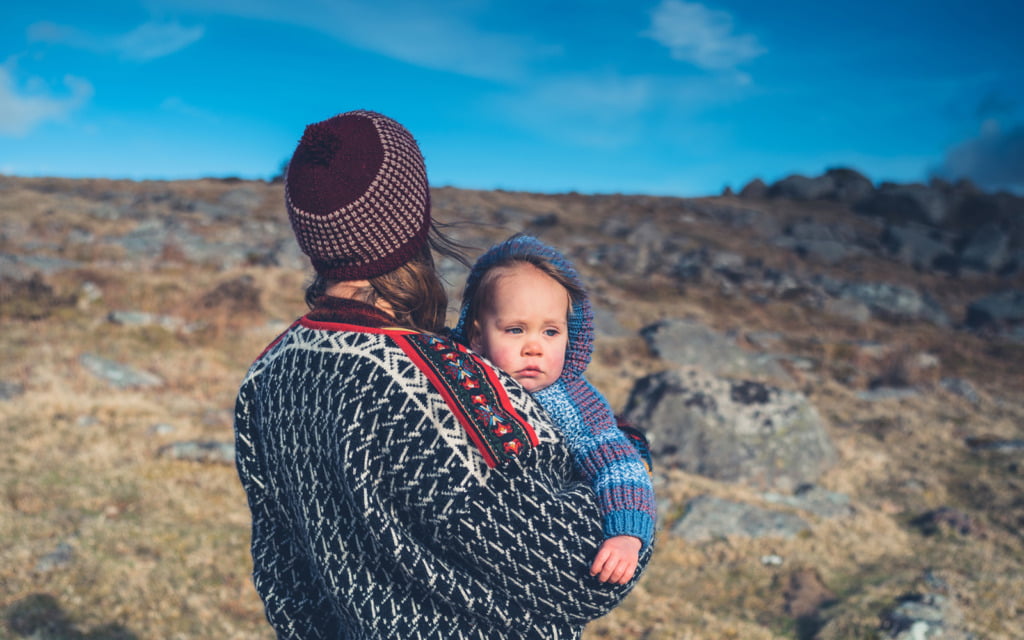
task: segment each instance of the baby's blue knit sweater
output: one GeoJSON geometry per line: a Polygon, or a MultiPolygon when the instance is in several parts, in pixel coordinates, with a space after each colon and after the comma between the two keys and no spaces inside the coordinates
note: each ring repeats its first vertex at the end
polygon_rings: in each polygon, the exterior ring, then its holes
{"type": "MultiPolygon", "coordinates": [[[[533,394],[563,433],[579,472],[592,486],[602,511],[605,536],[631,535],[641,539],[645,548],[652,543],[656,516],[655,499],[650,475],[638,449],[620,430],[609,403],[582,375],[590,361],[594,344],[593,313],[588,298],[573,303],[568,320],[568,344],[563,372],[555,383],[533,394]]],[[[455,338],[465,343],[468,306],[483,274],[492,267],[532,256],[540,257],[554,265],[568,278],[583,288],[582,281],[572,264],[558,251],[529,236],[517,235],[491,248],[478,259],[467,280],[459,320],[453,332],[455,338]]]]}

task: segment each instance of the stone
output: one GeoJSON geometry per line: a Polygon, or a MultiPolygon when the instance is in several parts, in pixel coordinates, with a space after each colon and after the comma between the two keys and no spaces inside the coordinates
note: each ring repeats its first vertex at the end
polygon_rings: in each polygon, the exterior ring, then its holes
{"type": "Polygon", "coordinates": [[[929,271],[937,268],[942,270],[956,271],[958,267],[958,260],[955,255],[951,241],[937,230],[920,224],[892,224],[885,228],[880,239],[883,247],[898,260],[921,271],[929,271]]]}
{"type": "Polygon", "coordinates": [[[783,589],[784,609],[787,614],[795,618],[811,619],[817,617],[820,609],[836,600],[836,594],[825,585],[817,571],[811,567],[790,572],[783,589]]]}
{"type": "Polygon", "coordinates": [[[928,322],[941,327],[948,327],[950,323],[949,317],[939,304],[929,296],[910,287],[881,282],[844,283],[838,291],[838,297],[863,303],[870,309],[873,315],[892,321],[919,321],[928,322]]]}
{"type": "Polygon", "coordinates": [[[874,193],[875,187],[869,179],[854,169],[839,167],[827,170],[825,175],[832,179],[834,186],[832,197],[837,201],[849,204],[855,204],[869,197],[874,193]]]}
{"type": "Polygon", "coordinates": [[[819,414],[803,395],[750,380],[727,380],[693,367],[682,367],[641,378],[633,388],[623,412],[624,418],[645,431],[657,463],[723,481],[743,483],[759,489],[789,492],[804,484],[812,483],[837,461],[836,451],[819,414]]]}
{"type": "Polygon", "coordinates": [[[792,381],[785,369],[773,357],[744,350],[732,339],[728,338],[695,320],[683,319],[667,319],[643,328],[640,332],[654,355],[677,365],[698,367],[715,375],[726,377],[744,377],[770,380],[782,383],[792,381]]]}
{"type": "Polygon", "coordinates": [[[174,459],[203,463],[235,464],[235,446],[233,442],[200,441],[184,441],[169,444],[160,448],[156,454],[160,457],[166,457],[174,459]]]}
{"type": "Polygon", "coordinates": [[[967,308],[965,322],[969,329],[1007,329],[1024,323],[1024,291],[1014,290],[1005,290],[971,302],[967,308]]]}
{"type": "Polygon", "coordinates": [[[160,377],[148,372],[132,367],[92,354],[83,354],[79,359],[82,366],[95,376],[102,379],[119,388],[150,388],[163,386],[164,382],[160,377]]]}
{"type": "Polygon", "coordinates": [[[960,262],[962,267],[988,273],[1000,271],[1010,260],[1009,249],[1009,237],[999,226],[990,223],[980,227],[970,238],[960,254],[960,262]]]}
{"type": "Polygon", "coordinates": [[[65,567],[69,565],[73,562],[75,555],[73,547],[68,542],[60,542],[54,550],[41,557],[37,563],[35,569],[39,573],[47,573],[57,569],[65,567]]]}
{"type": "Polygon", "coordinates": [[[739,193],[739,197],[746,199],[758,199],[767,197],[768,188],[764,181],[760,178],[754,178],[743,187],[741,189],[739,193]]]}
{"type": "Polygon", "coordinates": [[[850,498],[845,494],[829,491],[816,485],[809,484],[798,487],[796,491],[790,495],[771,492],[766,493],[762,496],[768,502],[802,510],[823,518],[835,518],[853,515],[855,511],[850,502],[850,498]]]}
{"type": "Polygon", "coordinates": [[[0,401],[8,401],[23,395],[25,391],[24,386],[18,383],[2,380],[0,380],[0,401]]]}
{"type": "Polygon", "coordinates": [[[976,636],[962,628],[963,614],[953,601],[943,595],[932,593],[911,593],[900,596],[894,607],[882,614],[880,627],[881,637],[893,640],[975,640],[976,636]]]}
{"type": "Polygon", "coordinates": [[[855,209],[860,213],[879,216],[891,222],[916,222],[934,226],[939,226],[945,221],[949,213],[949,207],[944,194],[937,188],[920,184],[902,184],[884,183],[869,197],[856,204],[855,209]]]}
{"type": "Polygon", "coordinates": [[[793,174],[773,184],[768,190],[768,196],[773,197],[781,197],[804,201],[823,199],[832,195],[835,191],[836,185],[832,176],[826,175],[815,177],[808,177],[797,174],[793,174]]]}
{"type": "Polygon", "coordinates": [[[756,539],[770,537],[791,538],[809,529],[808,523],[798,516],[791,513],[766,509],[743,503],[726,500],[706,494],[697,497],[690,501],[683,515],[670,530],[672,534],[692,543],[705,542],[719,538],[731,536],[747,537],[756,539]]]}
{"type": "Polygon", "coordinates": [[[946,377],[940,381],[940,386],[948,392],[959,396],[976,405],[980,402],[980,397],[974,385],[968,381],[961,378],[946,377]]]}

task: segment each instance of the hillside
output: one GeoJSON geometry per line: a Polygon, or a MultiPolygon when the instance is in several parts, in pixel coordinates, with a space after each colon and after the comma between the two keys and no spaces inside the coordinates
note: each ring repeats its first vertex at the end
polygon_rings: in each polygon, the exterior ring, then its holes
{"type": "MultiPolygon", "coordinates": [[[[837,170],[816,178],[798,177],[709,198],[562,195],[434,189],[434,214],[458,241],[478,249],[523,230],[565,250],[590,283],[600,336],[589,377],[619,411],[628,412],[653,438],[662,521],[653,565],[623,607],[588,627],[585,638],[736,639],[911,637],[1008,639],[1024,637],[1024,209],[1021,198],[979,192],[968,184],[872,185],[853,171],[837,170]],[[756,447],[718,442],[725,428],[707,427],[708,451],[725,451],[720,466],[705,467],[648,390],[678,371],[745,394],[743,403],[779,396],[821,418],[812,425],[820,449],[802,447],[783,430],[760,436],[775,456],[765,469],[756,447]],[[748,519],[720,522],[734,508],[768,523],[751,529],[748,519]],[[703,505],[714,516],[696,526],[703,505]]],[[[272,638],[249,577],[248,510],[231,461],[231,412],[240,378],[264,345],[306,309],[301,298],[309,271],[290,234],[280,184],[231,180],[144,182],[0,177],[0,432],[6,444],[0,478],[0,639],[272,638]]],[[[455,309],[464,269],[444,262],[455,309]]]]}

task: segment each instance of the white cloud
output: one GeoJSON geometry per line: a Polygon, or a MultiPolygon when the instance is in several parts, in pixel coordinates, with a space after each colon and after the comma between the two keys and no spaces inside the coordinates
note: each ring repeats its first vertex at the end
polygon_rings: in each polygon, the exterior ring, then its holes
{"type": "Polygon", "coordinates": [[[93,87],[87,80],[68,75],[64,79],[64,84],[68,92],[68,96],[58,97],[39,89],[43,84],[38,78],[30,79],[29,84],[37,87],[31,91],[26,91],[18,87],[9,69],[5,67],[0,67],[0,135],[16,137],[25,136],[42,123],[63,120],[71,113],[86,104],[93,97],[93,87]]]}
{"type": "Polygon", "coordinates": [[[212,122],[216,122],[220,120],[216,115],[208,111],[192,105],[186,102],[179,97],[175,96],[171,96],[163,100],[160,105],[161,110],[185,116],[190,118],[212,122]]]}
{"type": "Polygon", "coordinates": [[[729,70],[766,52],[755,36],[748,34],[735,34],[732,16],[727,12],[710,9],[702,4],[675,0],[664,0],[652,13],[651,29],[643,34],[668,48],[673,58],[710,70],[729,70]]]}
{"type": "Polygon", "coordinates": [[[529,69],[532,62],[560,52],[561,46],[542,43],[528,36],[497,32],[479,27],[475,22],[483,5],[476,1],[447,2],[440,5],[412,0],[379,0],[371,3],[364,0],[294,0],[286,4],[275,0],[223,0],[214,4],[203,0],[151,0],[150,4],[167,11],[191,11],[251,18],[294,25],[314,30],[356,47],[420,67],[488,80],[515,81],[529,77],[529,69]]]}
{"type": "Polygon", "coordinates": [[[588,148],[601,149],[618,148],[632,143],[640,135],[641,115],[652,103],[654,87],[650,78],[607,75],[601,77],[581,75],[570,77],[558,77],[532,83],[495,100],[494,106],[508,122],[525,129],[535,131],[549,138],[588,148]]]}
{"type": "Polygon", "coordinates": [[[98,53],[113,53],[125,60],[143,62],[169,55],[187,47],[200,39],[205,33],[203,26],[185,27],[176,22],[151,22],[143,24],[126,33],[112,36],[100,36],[73,27],[44,22],[32,24],[28,30],[28,41],[62,45],[98,53]]]}

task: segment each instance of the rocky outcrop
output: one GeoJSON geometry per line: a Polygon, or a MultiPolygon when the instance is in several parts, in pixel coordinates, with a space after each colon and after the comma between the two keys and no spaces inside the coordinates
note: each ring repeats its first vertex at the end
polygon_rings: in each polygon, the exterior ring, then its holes
{"type": "Polygon", "coordinates": [[[679,319],[667,319],[643,328],[640,333],[647,343],[653,355],[680,366],[692,366],[722,377],[759,379],[773,381],[777,384],[791,382],[789,375],[774,357],[769,354],[755,353],[740,348],[734,339],[730,339],[695,320],[679,319]]]}
{"type": "MultiPolygon", "coordinates": [[[[1005,193],[984,193],[967,180],[951,183],[936,179],[928,183],[901,184],[886,182],[876,187],[864,176],[853,169],[837,168],[818,176],[790,175],[770,185],[758,179],[752,181],[739,192],[739,197],[748,200],[772,199],[799,202],[831,201],[845,205],[858,214],[878,220],[884,229],[879,240],[893,258],[922,271],[938,270],[953,275],[981,273],[1011,276],[1024,272],[1024,198],[1005,193]]],[[[803,243],[794,233],[780,238],[779,245],[816,256],[827,262],[837,262],[847,256],[841,251],[858,245],[842,245],[842,238],[806,238],[803,243]]]]}
{"type": "Polygon", "coordinates": [[[683,515],[671,530],[672,534],[692,543],[697,543],[732,536],[755,538],[774,537],[791,538],[810,529],[809,524],[797,515],[783,511],[767,509],[744,503],[726,500],[709,495],[701,495],[689,502],[683,515]]]}
{"type": "Polygon", "coordinates": [[[836,452],[818,412],[802,395],[753,381],[723,379],[694,368],[681,368],[651,375],[636,381],[623,414],[627,419],[646,431],[658,463],[724,481],[743,483],[753,487],[789,492],[806,483],[812,483],[836,461],[836,452]]]}
{"type": "Polygon", "coordinates": [[[994,332],[1015,339],[1024,340],[1024,291],[1010,290],[990,295],[979,299],[969,304],[966,314],[966,324],[969,328],[994,332]]]}

